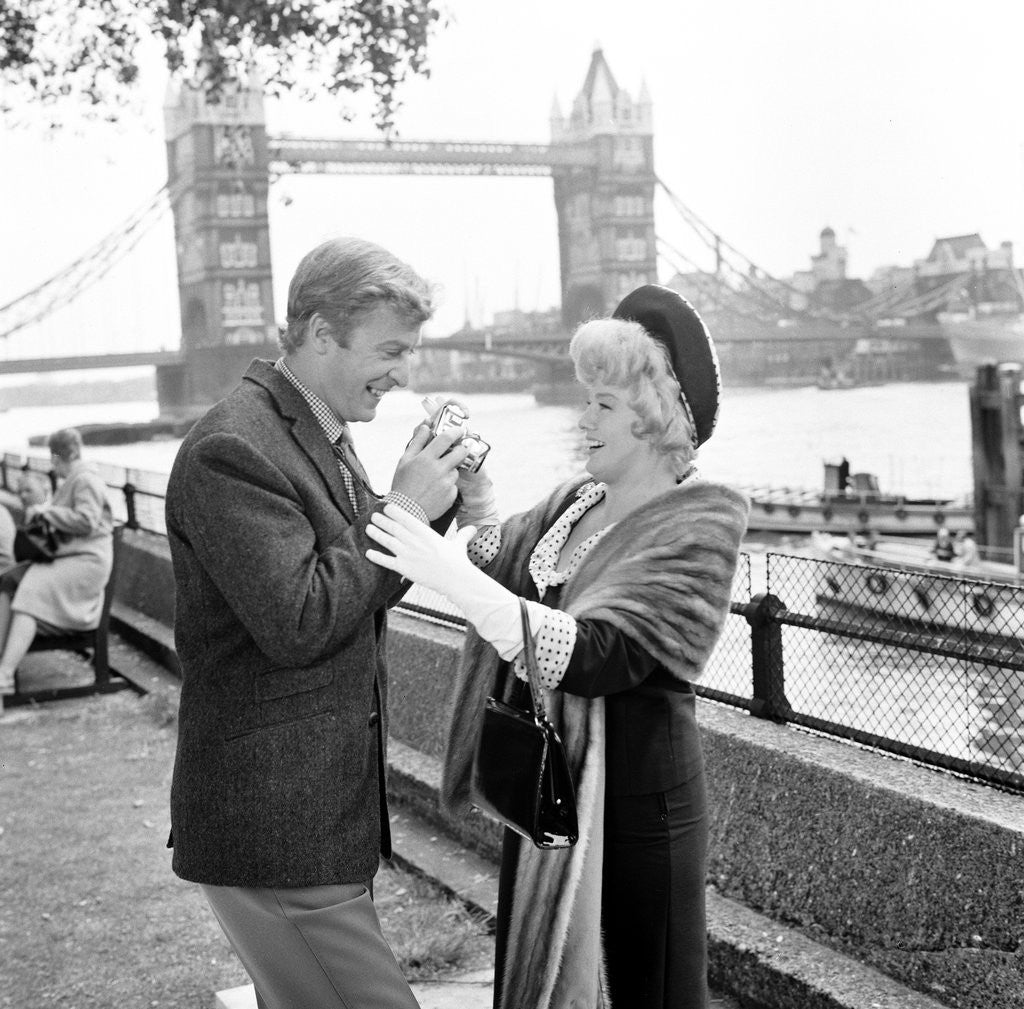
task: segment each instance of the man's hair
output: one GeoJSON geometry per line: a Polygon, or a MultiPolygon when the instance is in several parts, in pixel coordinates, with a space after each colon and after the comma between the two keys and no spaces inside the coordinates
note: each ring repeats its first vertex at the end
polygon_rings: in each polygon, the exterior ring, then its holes
{"type": "Polygon", "coordinates": [[[599,319],[584,323],[575,332],[570,343],[569,352],[574,364],[577,379],[585,385],[605,384],[626,390],[627,403],[639,416],[632,429],[636,437],[649,441],[657,452],[670,456],[677,474],[681,476],[695,456],[690,424],[681,401],[680,386],[672,371],[667,352],[662,344],[649,335],[639,323],[627,320],[599,319]]]}
{"type": "Polygon", "coordinates": [[[380,246],[358,238],[338,238],[323,242],[300,260],[289,286],[286,327],[279,336],[280,347],[285,354],[295,350],[306,341],[309,321],[317,313],[331,326],[333,338],[340,346],[347,346],[352,331],[362,316],[383,305],[390,307],[410,326],[419,326],[433,315],[433,288],[408,265],[380,246]]]}
{"type": "Polygon", "coordinates": [[[83,443],[81,433],[76,428],[65,428],[52,433],[48,439],[48,445],[50,452],[65,461],[69,461],[80,457],[83,443]]]}

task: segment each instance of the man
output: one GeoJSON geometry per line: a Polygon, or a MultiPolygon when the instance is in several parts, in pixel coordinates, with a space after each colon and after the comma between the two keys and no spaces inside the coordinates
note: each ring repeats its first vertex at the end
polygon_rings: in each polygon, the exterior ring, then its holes
{"type": "Polygon", "coordinates": [[[386,610],[403,592],[401,579],[365,559],[369,518],[389,499],[440,528],[456,496],[457,467],[467,455],[450,434],[432,438],[425,424],[417,429],[395,470],[391,490],[382,500],[371,492],[351,446],[348,423],[372,421],[384,393],[408,384],[409,358],[432,311],[429,288],[410,268],[376,245],[350,238],[326,242],[302,259],[291,282],[281,361],[254,361],[240,385],[193,427],[177,455],[167,489],[167,528],[176,578],[176,643],[182,671],[178,746],[171,793],[173,870],[199,884],[256,988],[258,1005],[272,1009],[414,1009],[417,1003],[380,931],[370,892],[380,855],[391,856],[384,771],[387,730],[385,644],[386,610]]]}

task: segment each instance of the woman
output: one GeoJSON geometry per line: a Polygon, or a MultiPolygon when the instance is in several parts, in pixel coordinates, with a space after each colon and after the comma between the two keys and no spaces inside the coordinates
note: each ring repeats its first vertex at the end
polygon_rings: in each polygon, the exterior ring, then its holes
{"type": "Polygon", "coordinates": [[[623,300],[611,319],[585,323],[574,336],[569,351],[589,399],[579,424],[586,437],[588,478],[570,481],[530,511],[497,526],[487,478],[463,478],[464,510],[456,540],[445,540],[389,507],[371,534],[390,554],[370,550],[370,559],[444,594],[461,607],[477,633],[469,633],[454,697],[454,718],[445,769],[445,801],[454,813],[469,809],[469,779],[485,695],[504,693],[508,666],[522,648],[518,596],[526,597],[549,710],[566,745],[577,789],[581,839],[573,849],[541,852],[507,830],[499,890],[495,1007],[509,1008],[704,1009],[707,1000],[704,898],[707,827],[704,777],[692,682],[699,676],[724,622],[748,508],[745,498],[728,488],[699,480],[693,465],[696,447],[710,435],[717,418],[719,387],[714,348],[700,318],[684,299],[666,289],[647,285],[623,300]],[[479,532],[461,525],[475,519],[479,532]]]}
{"type": "Polygon", "coordinates": [[[70,428],[56,431],[48,440],[54,474],[61,483],[51,500],[35,501],[26,497],[26,519],[42,516],[62,540],[53,562],[20,564],[4,573],[0,580],[0,712],[3,694],[13,694],[15,673],[36,635],[93,629],[99,624],[104,589],[112,568],[112,517],[104,483],[92,466],[81,459],[82,441],[79,431],[70,428]]]}

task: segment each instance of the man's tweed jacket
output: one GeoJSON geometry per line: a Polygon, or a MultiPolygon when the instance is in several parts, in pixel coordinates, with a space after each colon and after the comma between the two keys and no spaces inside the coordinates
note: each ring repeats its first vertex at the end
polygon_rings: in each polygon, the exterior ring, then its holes
{"type": "Polygon", "coordinates": [[[238,388],[197,422],[181,446],[166,491],[167,527],[176,580],[175,640],[182,670],[178,745],[171,792],[173,871],[188,880],[217,885],[286,887],[367,881],[376,871],[380,853],[391,854],[384,786],[387,678],[385,662],[386,607],[402,594],[399,576],[366,560],[368,515],[354,516],[336,460],[322,428],[297,390],[267,362],[254,361],[238,388]]]}

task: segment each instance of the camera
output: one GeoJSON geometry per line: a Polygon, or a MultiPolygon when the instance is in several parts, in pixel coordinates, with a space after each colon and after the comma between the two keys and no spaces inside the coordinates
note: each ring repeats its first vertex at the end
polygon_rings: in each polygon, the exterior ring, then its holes
{"type": "Polygon", "coordinates": [[[438,412],[431,426],[431,433],[435,436],[442,433],[455,433],[458,437],[456,443],[469,450],[469,454],[457,469],[473,474],[478,471],[490,449],[489,445],[477,434],[470,431],[468,425],[468,415],[459,404],[448,401],[438,412]]]}

